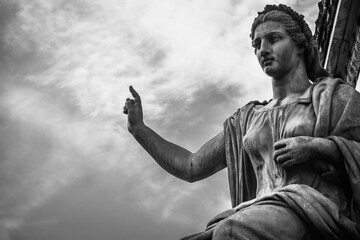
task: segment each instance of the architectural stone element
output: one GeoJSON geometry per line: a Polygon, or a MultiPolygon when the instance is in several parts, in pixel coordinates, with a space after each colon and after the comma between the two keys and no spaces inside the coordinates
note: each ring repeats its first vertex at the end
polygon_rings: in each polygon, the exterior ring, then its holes
{"type": "Polygon", "coordinates": [[[349,84],[355,87],[359,74],[360,69],[359,56],[359,52],[360,48],[359,43],[360,38],[358,28],[359,28],[360,2],[359,0],[323,0],[319,2],[319,15],[316,22],[315,39],[318,44],[321,57],[321,63],[330,73],[334,77],[338,77],[348,81],[349,84]]]}

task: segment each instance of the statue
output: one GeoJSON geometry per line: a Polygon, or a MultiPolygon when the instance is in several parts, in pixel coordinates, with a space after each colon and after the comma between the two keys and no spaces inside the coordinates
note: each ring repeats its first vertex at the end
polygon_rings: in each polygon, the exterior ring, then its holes
{"type": "Polygon", "coordinates": [[[219,214],[209,222],[205,231],[183,238],[187,240],[266,239],[360,239],[360,94],[340,79],[334,79],[320,66],[317,47],[313,40],[311,31],[301,15],[285,5],[269,5],[255,18],[250,35],[257,58],[263,71],[272,79],[273,100],[263,102],[253,101],[242,107],[225,121],[223,130],[194,153],[165,140],[144,124],[140,96],[131,86],[130,91],[135,99],[126,99],[124,113],[128,114],[128,129],[135,138],[164,169],[176,177],[191,182],[206,178],[224,168],[228,168],[231,199],[233,208],[219,214]]]}

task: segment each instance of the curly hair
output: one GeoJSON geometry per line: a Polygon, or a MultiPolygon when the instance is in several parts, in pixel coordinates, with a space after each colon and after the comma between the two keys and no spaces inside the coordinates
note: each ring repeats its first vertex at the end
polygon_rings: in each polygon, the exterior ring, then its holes
{"type": "Polygon", "coordinates": [[[308,76],[311,81],[315,81],[318,77],[326,77],[330,75],[326,70],[322,68],[319,61],[318,50],[316,42],[314,41],[312,33],[308,25],[304,20],[304,16],[298,13],[286,5],[281,4],[279,5],[266,5],[262,12],[258,12],[258,16],[254,20],[252,27],[250,36],[253,40],[256,27],[260,24],[268,21],[272,21],[280,23],[284,26],[286,31],[292,38],[297,46],[304,48],[304,57],[306,69],[308,76]]]}

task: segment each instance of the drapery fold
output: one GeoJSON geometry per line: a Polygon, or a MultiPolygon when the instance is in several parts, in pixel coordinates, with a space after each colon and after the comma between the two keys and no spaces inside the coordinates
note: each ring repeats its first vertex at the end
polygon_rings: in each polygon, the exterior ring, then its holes
{"type": "MultiPolygon", "coordinates": [[[[254,102],[246,105],[225,121],[224,125],[225,143],[225,149],[228,173],[231,200],[233,208],[219,214],[209,222],[205,232],[182,238],[189,240],[199,240],[212,239],[212,233],[219,222],[249,206],[269,204],[286,206],[295,212],[307,226],[311,226],[312,230],[323,239],[360,239],[360,116],[360,94],[340,79],[324,78],[314,83],[311,95],[311,101],[316,117],[315,128],[312,137],[328,138],[336,143],[342,154],[346,175],[345,188],[349,188],[348,199],[350,211],[350,215],[343,213],[335,203],[316,190],[308,186],[299,184],[288,185],[260,198],[256,198],[256,176],[248,155],[242,146],[242,140],[246,132],[250,109],[254,102]]],[[[333,176],[325,172],[324,175],[333,176]]]]}

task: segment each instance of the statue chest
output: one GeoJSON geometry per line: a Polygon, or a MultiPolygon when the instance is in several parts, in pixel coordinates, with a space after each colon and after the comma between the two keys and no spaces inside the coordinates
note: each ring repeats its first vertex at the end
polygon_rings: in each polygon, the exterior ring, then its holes
{"type": "Polygon", "coordinates": [[[274,144],[277,140],[299,136],[312,136],[316,121],[316,117],[312,105],[310,104],[291,103],[286,105],[264,110],[255,108],[247,122],[246,133],[243,139],[243,146],[250,158],[257,178],[257,197],[278,188],[293,183],[301,183],[306,184],[314,180],[315,174],[310,163],[298,164],[296,171],[284,169],[273,161],[274,151],[274,144]]]}

